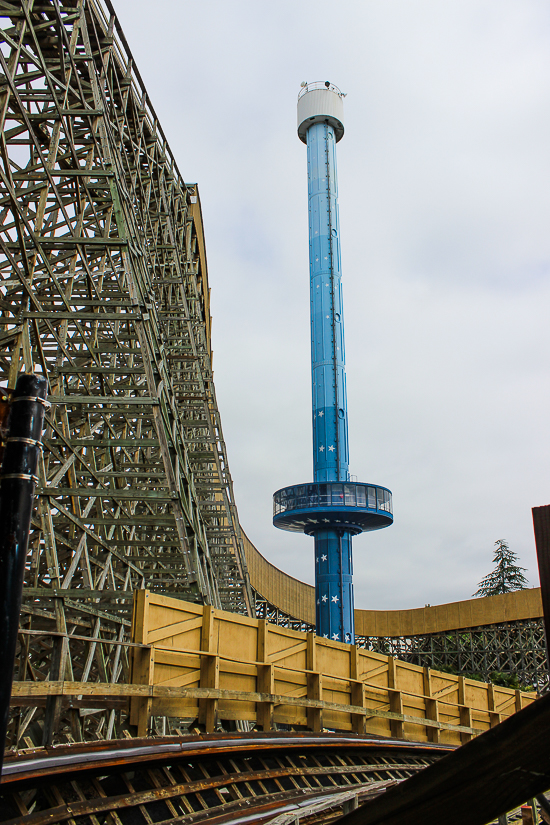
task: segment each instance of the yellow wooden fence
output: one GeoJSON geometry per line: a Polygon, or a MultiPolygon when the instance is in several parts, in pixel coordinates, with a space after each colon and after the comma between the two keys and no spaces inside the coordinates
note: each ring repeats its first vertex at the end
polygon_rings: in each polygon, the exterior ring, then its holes
{"type": "Polygon", "coordinates": [[[281,723],[319,731],[327,728],[422,741],[462,744],[533,701],[536,694],[512,690],[417,666],[380,654],[235,614],[141,590],[135,593],[134,608],[131,682],[145,691],[130,699],[131,722],[138,726],[138,735],[146,735],[151,715],[198,719],[211,732],[220,720],[249,720],[268,730],[281,723]]]}

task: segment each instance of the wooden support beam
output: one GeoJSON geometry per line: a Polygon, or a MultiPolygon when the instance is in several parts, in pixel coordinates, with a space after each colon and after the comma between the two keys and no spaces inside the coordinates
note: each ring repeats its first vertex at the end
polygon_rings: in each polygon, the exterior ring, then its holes
{"type": "MultiPolygon", "coordinates": [[[[214,655],[200,657],[200,688],[219,688],[219,656],[215,654],[214,623],[214,609],[209,605],[205,605],[203,609],[201,632],[201,651],[214,655]]],[[[205,725],[206,732],[210,733],[215,731],[218,721],[218,700],[213,697],[199,700],[199,722],[205,725]]]]}
{"type": "MultiPolygon", "coordinates": [[[[437,698],[433,698],[432,687],[432,682],[431,669],[425,666],[423,675],[424,693],[426,697],[425,704],[427,718],[433,721],[439,722],[439,706],[437,698]]],[[[435,743],[440,743],[440,728],[427,726],[426,730],[428,741],[435,743]]]]}
{"type": "MultiPolygon", "coordinates": [[[[359,650],[356,645],[350,646],[350,670],[351,704],[363,708],[366,706],[365,687],[364,683],[360,678],[360,659],[359,650]]],[[[362,734],[366,733],[366,716],[359,714],[351,714],[352,729],[355,733],[362,734]]]]}
{"type": "Polygon", "coordinates": [[[532,508],[532,513],[541,591],[546,640],[547,662],[550,669],[550,504],[532,508]]]}
{"type": "Polygon", "coordinates": [[[403,706],[403,699],[402,692],[398,689],[397,661],[393,658],[388,658],[388,687],[390,711],[397,715],[391,722],[391,732],[393,736],[399,739],[404,739],[403,706]]]}
{"type": "MultiPolygon", "coordinates": [[[[132,664],[131,679],[137,685],[152,686],[154,682],[155,651],[153,647],[145,648],[132,648],[132,664]]],[[[149,591],[137,591],[134,606],[133,629],[133,637],[142,645],[148,638],[149,600],[149,591]]],[[[147,736],[149,729],[149,724],[152,707],[152,697],[147,690],[143,699],[133,698],[130,705],[130,723],[137,726],[138,736],[147,736]]]]}
{"type": "MultiPolygon", "coordinates": [[[[257,647],[257,690],[261,693],[274,694],[274,666],[269,660],[269,624],[264,620],[259,620],[258,624],[257,647]]],[[[273,720],[274,706],[272,702],[263,702],[256,705],[257,720],[261,728],[264,732],[273,730],[274,726],[273,720]]]]}
{"type": "MultiPolygon", "coordinates": [[[[459,675],[458,680],[458,698],[460,717],[460,723],[464,728],[472,728],[472,709],[467,705],[466,698],[466,694],[465,677],[459,675]]],[[[472,738],[472,734],[465,732],[461,732],[461,742],[464,743],[468,741],[472,738]]]]}
{"type": "MultiPolygon", "coordinates": [[[[307,640],[306,656],[307,682],[307,698],[313,700],[322,701],[322,675],[317,669],[317,636],[313,633],[308,633],[306,638],[307,640]]],[[[308,708],[307,716],[308,726],[310,730],[317,731],[323,731],[323,721],[322,706],[308,708]]]]}

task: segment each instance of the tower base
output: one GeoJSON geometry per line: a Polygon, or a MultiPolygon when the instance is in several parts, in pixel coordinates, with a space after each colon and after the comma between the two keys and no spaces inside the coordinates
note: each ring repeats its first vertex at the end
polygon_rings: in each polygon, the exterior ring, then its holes
{"type": "Polygon", "coordinates": [[[317,635],[328,639],[354,644],[354,605],[352,575],[352,534],[348,531],[336,529],[319,530],[314,534],[315,551],[316,631],[317,635]]]}

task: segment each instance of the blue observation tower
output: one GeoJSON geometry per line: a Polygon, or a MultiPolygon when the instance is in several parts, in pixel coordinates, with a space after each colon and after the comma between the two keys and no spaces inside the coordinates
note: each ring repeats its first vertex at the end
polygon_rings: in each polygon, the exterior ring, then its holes
{"type": "Polygon", "coordinates": [[[313,535],[315,544],[316,635],[354,644],[354,603],[352,577],[352,536],[388,526],[393,522],[391,493],[387,488],[351,480],[349,473],[348,422],[346,391],[336,155],[336,144],[343,136],[343,95],[337,87],[328,82],[303,84],[298,99],[298,136],[307,146],[309,217],[313,454],[314,482],[285,488],[275,492],[273,523],[277,528],[313,535]]]}

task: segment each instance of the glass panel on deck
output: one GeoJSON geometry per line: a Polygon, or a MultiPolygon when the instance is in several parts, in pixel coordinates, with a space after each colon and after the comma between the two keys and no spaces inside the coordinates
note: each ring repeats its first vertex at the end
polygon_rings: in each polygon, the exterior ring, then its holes
{"type": "Polygon", "coordinates": [[[332,505],[342,506],[344,498],[343,495],[343,484],[332,484],[332,505]]]}
{"type": "Polygon", "coordinates": [[[356,485],[356,491],[357,507],[366,507],[366,492],[365,487],[360,485],[356,485]]]}
{"type": "Polygon", "coordinates": [[[330,486],[326,484],[318,484],[319,506],[329,506],[331,503],[331,495],[330,486]]]}
{"type": "Polygon", "coordinates": [[[307,497],[308,507],[313,507],[318,506],[319,501],[318,500],[318,485],[314,484],[307,485],[307,497]]]}
{"type": "Polygon", "coordinates": [[[376,488],[372,487],[368,487],[368,507],[372,509],[376,509],[376,488]]]}
{"type": "Polygon", "coordinates": [[[356,506],[355,491],[355,485],[348,485],[347,483],[344,487],[344,500],[345,506],[356,506]]]}

